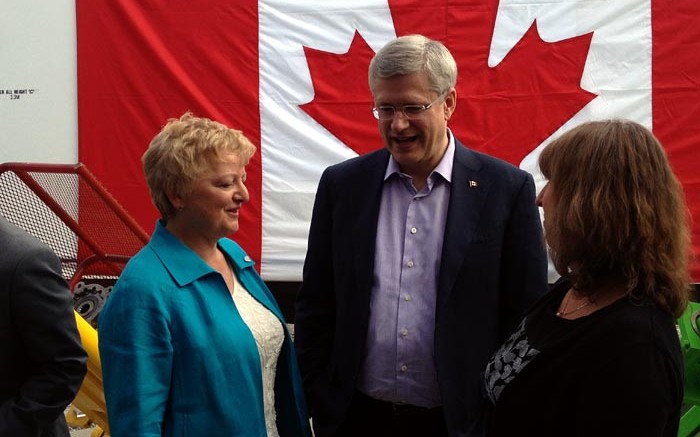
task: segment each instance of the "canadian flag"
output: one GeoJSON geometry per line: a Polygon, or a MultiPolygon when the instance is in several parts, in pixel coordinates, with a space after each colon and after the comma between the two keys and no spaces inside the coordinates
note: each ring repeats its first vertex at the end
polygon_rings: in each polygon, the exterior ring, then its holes
{"type": "MultiPolygon", "coordinates": [[[[259,148],[248,169],[251,200],[244,208],[240,232],[232,236],[255,258],[264,280],[300,281],[308,228],[317,182],[324,167],[383,146],[370,111],[372,100],[367,83],[367,68],[372,55],[393,37],[417,32],[444,42],[456,57],[459,69],[457,111],[449,127],[470,148],[496,155],[533,173],[541,185],[536,163],[539,151],[554,137],[585,120],[619,117],[630,118],[651,127],[666,148],[674,170],[683,183],[693,217],[694,251],[700,257],[700,48],[700,3],[696,0],[449,0],[77,0],[78,110],[79,160],[87,165],[147,231],[151,232],[157,215],[148,194],[140,164],[141,154],[166,121],[188,110],[242,130],[259,148]]],[[[693,264],[694,281],[700,281],[700,264],[693,264]]]]}

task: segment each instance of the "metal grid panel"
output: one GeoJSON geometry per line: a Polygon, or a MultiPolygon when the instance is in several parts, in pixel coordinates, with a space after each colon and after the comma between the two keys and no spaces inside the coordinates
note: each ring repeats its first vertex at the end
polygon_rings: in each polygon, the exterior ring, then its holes
{"type": "Polygon", "coordinates": [[[148,236],[82,164],[72,165],[62,165],[7,163],[0,165],[0,214],[16,225],[33,235],[53,249],[61,261],[63,275],[69,283],[75,299],[76,310],[89,321],[96,317],[104,301],[127,261],[148,241],[148,236]]]}

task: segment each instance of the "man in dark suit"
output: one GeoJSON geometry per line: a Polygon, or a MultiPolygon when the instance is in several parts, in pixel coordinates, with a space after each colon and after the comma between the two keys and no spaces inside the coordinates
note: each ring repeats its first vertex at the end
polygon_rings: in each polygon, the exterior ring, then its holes
{"type": "Polygon", "coordinates": [[[0,322],[0,432],[0,437],[66,437],[70,435],[63,412],[78,391],[87,369],[87,356],[82,346],[77,328],[72,305],[72,299],[67,283],[61,274],[60,262],[51,249],[26,232],[0,217],[0,322]]]}
{"type": "Polygon", "coordinates": [[[456,62],[443,44],[415,34],[393,40],[378,52],[370,64],[369,79],[375,105],[374,111],[386,148],[327,168],[321,177],[313,211],[303,277],[295,308],[295,340],[316,436],[360,436],[478,436],[483,434],[480,375],[491,355],[510,334],[530,304],[547,291],[547,264],[532,176],[514,166],[464,147],[446,126],[456,107],[456,62]]]}

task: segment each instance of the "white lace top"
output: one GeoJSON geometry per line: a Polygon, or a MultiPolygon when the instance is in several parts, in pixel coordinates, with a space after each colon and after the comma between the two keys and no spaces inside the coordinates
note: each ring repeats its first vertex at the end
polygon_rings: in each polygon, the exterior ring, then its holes
{"type": "Polygon", "coordinates": [[[277,361],[284,339],[284,332],[281,324],[275,315],[256,300],[238,281],[234,273],[234,285],[233,300],[243,320],[252,332],[257,345],[261,361],[265,420],[268,437],[280,437],[276,425],[275,396],[274,387],[277,361]]]}

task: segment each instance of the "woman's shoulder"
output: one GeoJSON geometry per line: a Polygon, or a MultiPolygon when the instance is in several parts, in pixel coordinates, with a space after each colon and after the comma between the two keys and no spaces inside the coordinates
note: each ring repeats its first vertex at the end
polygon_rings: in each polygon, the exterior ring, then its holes
{"type": "Polygon", "coordinates": [[[157,278],[160,271],[164,269],[162,263],[151,245],[147,244],[130,259],[125,266],[119,278],[129,278],[133,276],[141,278],[141,280],[147,280],[157,278]]]}
{"type": "Polygon", "coordinates": [[[109,297],[112,300],[124,298],[131,300],[136,299],[148,299],[153,297],[162,292],[168,283],[173,282],[167,271],[155,252],[147,245],[130,259],[117,279],[109,297]]]}
{"type": "Polygon", "coordinates": [[[660,329],[665,330],[673,330],[675,333],[675,319],[668,313],[656,304],[648,299],[639,299],[631,295],[628,295],[613,303],[609,308],[609,312],[604,319],[606,325],[611,329],[616,329],[623,332],[627,331],[636,332],[654,332],[660,329]]]}
{"type": "Polygon", "coordinates": [[[620,353],[631,354],[635,351],[643,352],[656,349],[666,355],[677,356],[681,353],[680,348],[680,340],[675,320],[672,316],[650,301],[638,301],[631,297],[624,297],[609,307],[606,312],[602,312],[596,323],[591,325],[590,329],[598,332],[598,337],[602,345],[607,345],[620,353]]]}

